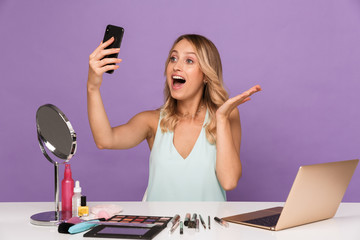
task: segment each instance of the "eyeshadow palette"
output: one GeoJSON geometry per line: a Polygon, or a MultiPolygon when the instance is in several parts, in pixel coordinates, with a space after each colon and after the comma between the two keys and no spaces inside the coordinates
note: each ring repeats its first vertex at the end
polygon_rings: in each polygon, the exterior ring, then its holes
{"type": "Polygon", "coordinates": [[[88,232],[84,234],[84,237],[114,238],[142,239],[151,239],[164,229],[170,221],[171,221],[172,217],[146,216],[126,215],[116,215],[111,218],[97,226],[88,232]]]}
{"type": "Polygon", "coordinates": [[[111,223],[136,223],[149,224],[153,224],[161,226],[165,228],[166,227],[168,222],[173,218],[171,217],[149,216],[145,216],[127,215],[116,215],[114,216],[106,221],[106,222],[111,223]]]}

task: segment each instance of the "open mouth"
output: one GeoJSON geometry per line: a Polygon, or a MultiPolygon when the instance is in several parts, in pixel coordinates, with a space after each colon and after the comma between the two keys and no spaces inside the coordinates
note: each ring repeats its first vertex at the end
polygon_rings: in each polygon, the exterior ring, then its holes
{"type": "Polygon", "coordinates": [[[177,75],[173,75],[172,77],[173,81],[173,87],[177,88],[183,86],[181,85],[185,84],[186,80],[182,77],[177,75]]]}

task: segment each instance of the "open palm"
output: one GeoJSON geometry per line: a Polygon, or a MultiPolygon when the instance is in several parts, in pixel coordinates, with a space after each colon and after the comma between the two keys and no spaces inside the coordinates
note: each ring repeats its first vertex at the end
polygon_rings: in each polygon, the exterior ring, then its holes
{"type": "Polygon", "coordinates": [[[259,85],[255,85],[257,86],[254,86],[248,90],[234,97],[229,99],[219,108],[218,109],[216,113],[217,117],[229,117],[230,114],[233,110],[235,108],[241,104],[250,100],[250,96],[255,93],[259,91],[261,91],[261,87],[259,85]]]}

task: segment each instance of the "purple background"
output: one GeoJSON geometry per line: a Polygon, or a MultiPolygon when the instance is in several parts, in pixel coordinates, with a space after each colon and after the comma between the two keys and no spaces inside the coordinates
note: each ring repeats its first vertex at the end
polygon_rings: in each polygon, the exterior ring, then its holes
{"type": "MultiPolygon", "coordinates": [[[[123,61],[119,70],[112,75],[105,75],[102,90],[103,98],[111,123],[115,125],[125,123],[138,112],[160,107],[163,103],[164,63],[172,43],[181,33],[196,33],[205,35],[215,43],[222,56],[225,83],[231,97],[258,83],[264,89],[249,102],[239,107],[243,130],[241,152],[243,167],[243,176],[235,190],[228,192],[228,199],[238,201],[285,201],[299,165],[358,158],[360,145],[360,107],[360,2],[356,0],[307,0],[297,1],[279,0],[229,1],[189,0],[173,1],[165,0],[143,1],[121,0],[33,1],[21,1],[1,0],[0,5],[1,56],[0,119],[0,150],[1,156],[0,179],[0,201],[53,201],[53,166],[43,157],[37,142],[35,119],[36,110],[41,104],[51,103],[59,107],[69,118],[78,136],[78,150],[71,162],[74,180],[80,180],[83,191],[89,201],[141,200],[147,184],[149,151],[146,141],[131,150],[98,150],[94,144],[88,123],[86,105],[86,86],[89,54],[100,44],[107,23],[125,27],[125,34],[120,55],[123,61]]],[[[359,180],[359,166],[346,193],[344,201],[360,201],[359,180]]],[[[59,169],[62,180],[64,165],[59,169]]]]}

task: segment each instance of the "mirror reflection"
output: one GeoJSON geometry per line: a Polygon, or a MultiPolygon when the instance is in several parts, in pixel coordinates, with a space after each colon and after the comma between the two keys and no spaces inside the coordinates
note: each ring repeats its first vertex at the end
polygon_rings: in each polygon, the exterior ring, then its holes
{"type": "MultiPolygon", "coordinates": [[[[44,154],[48,155],[43,148],[43,145],[57,157],[65,160],[65,162],[69,161],[76,151],[76,135],[69,121],[61,110],[55,106],[50,104],[46,104],[39,108],[36,115],[37,129],[40,146],[44,154]]],[[[52,163],[57,162],[48,156],[45,157],[52,163]]]]}

